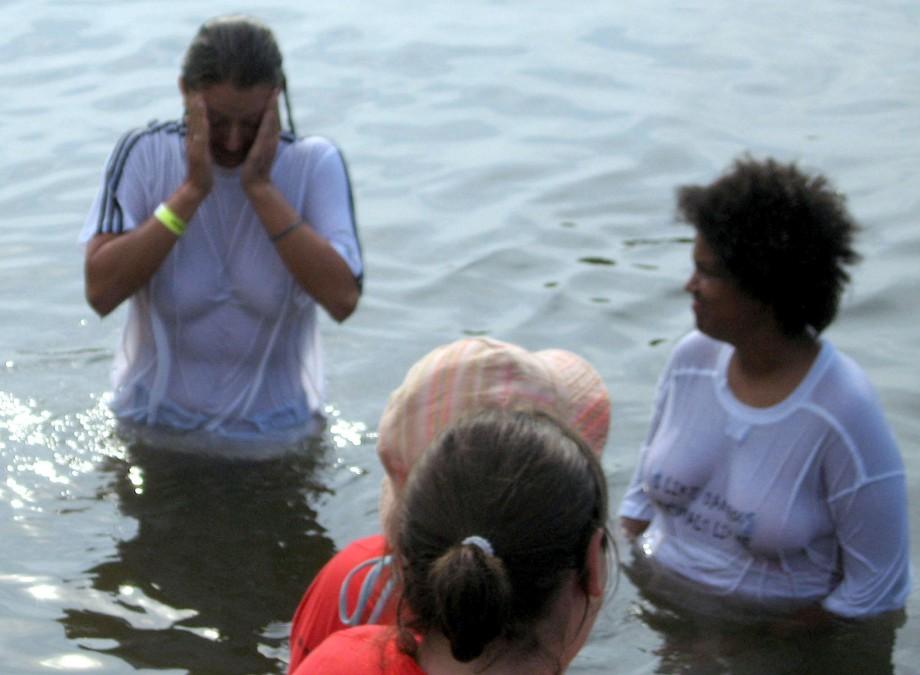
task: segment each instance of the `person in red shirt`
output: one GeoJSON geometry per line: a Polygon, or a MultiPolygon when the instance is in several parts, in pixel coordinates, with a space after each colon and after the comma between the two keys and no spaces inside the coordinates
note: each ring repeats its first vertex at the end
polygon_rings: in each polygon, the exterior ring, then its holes
{"type": "Polygon", "coordinates": [[[609,430],[611,402],[600,375],[587,361],[572,352],[556,349],[532,352],[512,344],[488,338],[465,338],[434,349],[412,366],[401,385],[391,394],[379,425],[377,450],[386,472],[381,488],[380,517],[384,533],[354,541],[337,554],[322,568],[306,591],[293,618],[290,640],[290,674],[318,644],[335,631],[363,624],[395,624],[398,593],[390,572],[391,517],[399,504],[408,473],[421,454],[442,431],[461,418],[485,409],[538,411],[557,419],[576,432],[598,457],[603,451],[609,430]]]}
{"type": "Polygon", "coordinates": [[[587,639],[601,604],[608,576],[607,485],[598,458],[576,434],[539,412],[489,410],[459,421],[426,450],[411,474],[402,495],[400,513],[389,524],[395,532],[392,569],[399,578],[402,599],[397,608],[396,626],[364,625],[333,633],[297,665],[292,675],[345,675],[451,673],[527,673],[535,675],[564,672],[587,639]]]}

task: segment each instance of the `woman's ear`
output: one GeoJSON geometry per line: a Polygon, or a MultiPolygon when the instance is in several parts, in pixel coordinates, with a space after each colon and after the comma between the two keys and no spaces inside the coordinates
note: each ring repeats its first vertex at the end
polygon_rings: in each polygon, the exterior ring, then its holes
{"type": "Polygon", "coordinates": [[[606,531],[602,528],[598,528],[592,536],[589,542],[586,558],[587,584],[586,590],[589,596],[594,598],[603,597],[606,588],[608,573],[607,549],[605,545],[606,531]]]}

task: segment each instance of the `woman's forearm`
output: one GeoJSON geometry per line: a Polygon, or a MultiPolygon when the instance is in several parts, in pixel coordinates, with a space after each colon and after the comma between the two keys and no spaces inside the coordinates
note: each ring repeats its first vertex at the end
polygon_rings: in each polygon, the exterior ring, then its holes
{"type": "MultiPolygon", "coordinates": [[[[140,226],[124,234],[98,234],[87,243],[84,269],[86,298],[91,307],[101,316],[107,315],[147,283],[163,262],[180,236],[166,227],[152,214],[140,226]]],[[[165,203],[174,214],[187,223],[191,219],[204,197],[200,190],[189,184],[183,184],[165,203]]]]}
{"type": "Polygon", "coordinates": [[[249,199],[265,228],[267,236],[273,240],[275,247],[285,266],[301,287],[337,321],[344,321],[354,310],[361,294],[357,281],[345,261],[327,240],[310,227],[271,183],[264,183],[247,189],[249,199]]]}

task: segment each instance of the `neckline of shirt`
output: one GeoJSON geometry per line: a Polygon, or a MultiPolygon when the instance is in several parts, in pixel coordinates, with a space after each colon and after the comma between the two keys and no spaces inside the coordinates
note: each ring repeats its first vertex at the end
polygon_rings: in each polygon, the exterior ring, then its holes
{"type": "Polygon", "coordinates": [[[788,396],[777,404],[767,407],[756,407],[745,403],[738,399],[732,391],[727,376],[729,363],[735,348],[726,343],[719,351],[716,368],[717,393],[722,404],[728,409],[750,421],[763,423],[777,420],[794,411],[809,394],[826,369],[833,356],[834,349],[830,342],[820,337],[818,339],[820,348],[819,352],[804,378],[788,396]]]}

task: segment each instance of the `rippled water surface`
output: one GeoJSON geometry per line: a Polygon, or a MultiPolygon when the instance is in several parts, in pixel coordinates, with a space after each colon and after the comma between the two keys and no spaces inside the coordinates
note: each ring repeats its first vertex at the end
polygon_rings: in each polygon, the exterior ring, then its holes
{"type": "MultiPolygon", "coordinates": [[[[287,623],[305,585],[338,545],[375,530],[377,488],[382,472],[374,454],[375,427],[385,398],[413,361],[433,346],[464,335],[487,334],[535,348],[558,346],[582,353],[598,366],[614,397],[614,427],[604,460],[614,500],[622,495],[647,424],[655,380],[673,343],[693,325],[681,284],[689,269],[689,232],[673,222],[673,189],[680,183],[708,181],[742,151],[796,161],[832,176],[865,228],[859,244],[864,256],[829,337],[863,365],[878,389],[908,465],[914,560],[920,560],[920,393],[917,362],[920,237],[920,5],[909,1],[760,3],[690,0],[561,3],[533,0],[412,3],[393,0],[252,4],[281,39],[299,130],[325,134],[340,143],[350,163],[367,266],[365,294],[359,311],[343,326],[324,323],[330,378],[330,427],[309,452],[272,461],[235,463],[127,449],[113,434],[114,424],[105,406],[109,366],[124,314],[99,320],[82,300],[82,250],[75,240],[109,150],[126,128],[181,114],[176,82],[181,53],[202,20],[235,7],[212,1],[0,0],[0,316],[0,673],[67,672],[271,673],[285,670],[287,623]]],[[[633,587],[624,579],[572,673],[799,673],[827,644],[733,640],[647,619],[633,587]]],[[[863,672],[920,673],[920,596],[914,594],[893,646],[865,633],[837,649],[863,672]],[[859,648],[860,640],[881,647],[881,656],[859,648]]]]}

